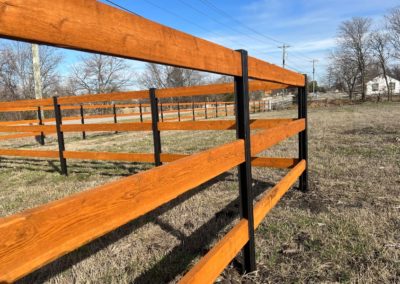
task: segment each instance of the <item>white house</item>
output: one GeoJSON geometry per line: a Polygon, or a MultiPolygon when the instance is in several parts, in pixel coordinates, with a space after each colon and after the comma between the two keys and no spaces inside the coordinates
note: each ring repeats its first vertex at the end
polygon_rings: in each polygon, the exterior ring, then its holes
{"type": "MultiPolygon", "coordinates": [[[[369,95],[379,95],[377,94],[385,95],[387,92],[387,88],[385,79],[383,75],[376,77],[370,81],[366,83],[366,94],[369,95]]],[[[387,77],[389,84],[389,86],[392,91],[392,94],[400,94],[400,81],[395,79],[388,76],[387,77]]]]}

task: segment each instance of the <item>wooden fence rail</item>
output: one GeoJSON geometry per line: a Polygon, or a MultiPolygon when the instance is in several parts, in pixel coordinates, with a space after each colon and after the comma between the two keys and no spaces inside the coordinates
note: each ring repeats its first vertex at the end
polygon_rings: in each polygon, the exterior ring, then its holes
{"type": "MultiPolygon", "coordinates": [[[[50,158],[59,157],[63,171],[66,175],[66,159],[141,159],[155,162],[159,166],[143,172],[10,216],[0,219],[0,282],[10,282],[15,281],[48,263],[98,238],[147,213],[225,172],[238,167],[241,215],[239,223],[182,279],[182,283],[211,283],[239,251],[243,250],[245,271],[256,270],[255,257],[254,230],[269,211],[298,178],[300,190],[307,191],[307,101],[307,77],[249,56],[245,50],[236,51],[167,27],[97,1],[79,0],[0,0],[0,37],[44,44],[85,51],[233,76],[235,84],[213,87],[223,93],[228,89],[235,94],[235,111],[236,121],[198,122],[159,122],[158,109],[160,105],[159,99],[164,97],[204,95],[210,87],[189,87],[178,90],[151,90],[73,97],[64,97],[49,99],[0,103],[0,111],[28,107],[54,107],[56,125],[0,125],[0,132],[58,133],[59,151],[47,151],[0,149],[0,154],[17,155],[27,154],[50,158]],[[65,151],[64,132],[109,131],[153,131],[154,145],[158,144],[155,133],[167,130],[227,130],[236,128],[237,140],[188,156],[161,153],[161,145],[152,158],[147,154],[98,153],[65,151]],[[98,102],[149,99],[151,107],[151,122],[143,122],[143,111],[140,104],[140,123],[90,124],[62,124],[62,106],[98,102]],[[258,84],[272,88],[298,87],[298,116],[296,120],[250,121],[249,90],[256,87],[251,84],[258,84]],[[282,168],[292,168],[288,174],[253,207],[251,163],[261,166],[278,166],[282,168]],[[299,158],[270,158],[256,157],[259,153],[296,134],[299,138],[299,158]],[[268,81],[261,83],[252,83],[249,79],[268,81]],[[250,134],[250,128],[260,130],[254,134],[250,134]],[[170,163],[161,165],[163,159],[170,163]]],[[[210,117],[205,104],[204,118],[210,117]]],[[[182,119],[178,106],[178,120],[182,119]]],[[[117,113],[113,104],[115,122],[117,113]]]]}

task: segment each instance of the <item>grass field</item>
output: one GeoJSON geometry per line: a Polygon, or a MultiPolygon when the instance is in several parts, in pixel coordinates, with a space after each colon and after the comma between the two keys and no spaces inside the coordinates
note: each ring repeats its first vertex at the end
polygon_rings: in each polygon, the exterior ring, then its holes
{"type": "MultiPolygon", "coordinates": [[[[400,103],[369,103],[339,107],[315,108],[309,109],[309,141],[310,193],[302,193],[293,188],[269,214],[257,231],[256,238],[258,270],[254,273],[241,277],[237,269],[240,256],[227,268],[218,280],[224,283],[330,283],[334,282],[353,283],[400,283],[400,103]]],[[[60,259],[23,279],[23,283],[43,282],[60,283],[156,283],[175,282],[230,229],[238,219],[238,193],[236,171],[233,169],[188,194],[60,259]]],[[[0,216],[6,216],[125,176],[153,167],[148,164],[68,161],[71,176],[63,177],[58,174],[58,160],[2,158],[0,160],[0,216]]],[[[88,140],[83,141],[77,136],[67,136],[66,150],[152,152],[152,133],[121,133],[116,134],[89,134],[88,140]]],[[[235,136],[233,131],[215,132],[162,132],[163,152],[192,153],[233,140],[235,136]]],[[[253,168],[255,192],[258,196],[281,178],[286,171],[267,169],[253,168]]],[[[262,154],[268,156],[295,157],[297,153],[297,140],[293,138],[262,154]]],[[[17,142],[1,141],[0,147],[38,148],[29,138],[17,142]]],[[[256,114],[255,118],[295,116],[294,111],[284,111],[256,114]]],[[[50,137],[45,149],[56,149],[56,142],[50,137]]]]}

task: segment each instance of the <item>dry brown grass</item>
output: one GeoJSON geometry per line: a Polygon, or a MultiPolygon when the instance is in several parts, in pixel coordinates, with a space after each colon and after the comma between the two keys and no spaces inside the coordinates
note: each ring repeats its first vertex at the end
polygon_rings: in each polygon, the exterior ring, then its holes
{"type": "MultiPolygon", "coordinates": [[[[330,283],[334,282],[369,283],[398,283],[400,279],[400,197],[400,104],[371,104],[310,109],[310,192],[305,194],[292,189],[267,217],[257,231],[256,238],[258,271],[242,277],[238,274],[236,260],[224,272],[218,280],[227,283],[250,282],[263,283],[330,283]]],[[[238,217],[238,188],[234,169],[173,202],[68,255],[25,278],[22,282],[80,283],[84,282],[109,283],[155,283],[174,282],[229,230],[238,217]]],[[[0,215],[5,216],[118,178],[152,167],[146,164],[69,161],[70,177],[62,177],[57,173],[58,162],[29,159],[0,158],[0,215]]],[[[66,149],[145,152],[151,151],[151,133],[121,133],[116,135],[106,134],[90,134],[88,141],[82,141],[76,136],[68,136],[66,149]]],[[[167,132],[162,134],[164,152],[190,153],[202,150],[234,139],[234,132],[167,132]]],[[[257,195],[274,184],[286,171],[266,169],[253,169],[257,195]]],[[[296,139],[291,139],[264,153],[273,156],[296,156],[296,139]]],[[[0,146],[29,148],[38,147],[27,138],[17,143],[1,142],[0,146]]],[[[293,116],[294,110],[256,114],[255,117],[278,117],[293,116]]],[[[56,149],[55,141],[50,138],[50,144],[45,147],[56,149]]]]}

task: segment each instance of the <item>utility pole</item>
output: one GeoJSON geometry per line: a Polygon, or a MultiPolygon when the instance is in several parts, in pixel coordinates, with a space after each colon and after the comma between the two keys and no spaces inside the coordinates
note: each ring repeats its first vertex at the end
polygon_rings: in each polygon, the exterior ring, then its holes
{"type": "Polygon", "coordinates": [[[313,96],[315,96],[315,63],[319,61],[315,59],[314,59],[310,62],[312,62],[313,68],[313,75],[312,79],[313,83],[313,96]]]}
{"type": "Polygon", "coordinates": [[[277,47],[282,49],[282,67],[285,68],[286,64],[286,58],[287,54],[286,49],[290,47],[291,47],[291,46],[284,44],[281,46],[279,46],[277,47]]]}
{"type": "MultiPolygon", "coordinates": [[[[38,99],[42,99],[42,90],[41,69],[40,60],[39,49],[39,45],[35,44],[32,44],[32,66],[33,70],[34,84],[35,98],[38,99]]],[[[42,112],[41,110],[42,120],[44,117],[43,110],[42,112]]]]}

